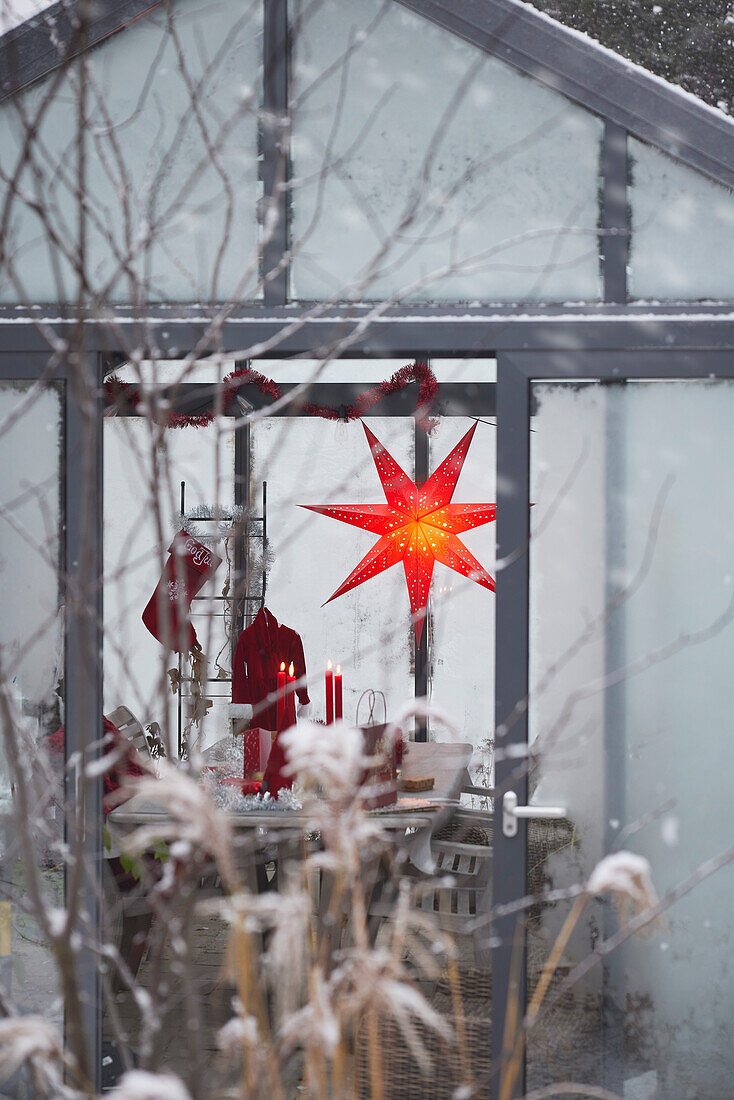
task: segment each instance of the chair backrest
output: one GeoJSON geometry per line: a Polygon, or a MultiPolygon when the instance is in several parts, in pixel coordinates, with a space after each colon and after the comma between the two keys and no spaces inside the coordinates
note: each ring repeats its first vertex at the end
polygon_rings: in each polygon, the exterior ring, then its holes
{"type": "Polygon", "coordinates": [[[124,736],[133,743],[136,750],[144,756],[150,757],[150,750],[147,738],[141,723],[126,706],[121,705],[107,715],[108,719],[118,730],[124,736]]]}

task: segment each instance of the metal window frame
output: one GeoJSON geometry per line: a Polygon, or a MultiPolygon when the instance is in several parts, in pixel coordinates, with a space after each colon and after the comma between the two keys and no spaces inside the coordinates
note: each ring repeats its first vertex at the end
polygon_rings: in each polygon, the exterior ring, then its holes
{"type": "MultiPolygon", "coordinates": [[[[718,349],[633,349],[621,347],[617,350],[508,352],[498,354],[497,411],[497,559],[504,564],[497,574],[495,661],[496,685],[495,724],[498,742],[506,749],[516,745],[522,752],[528,741],[527,711],[529,646],[530,424],[533,382],[546,380],[583,381],[734,379],[734,353],[718,349]]],[[[526,1005],[526,973],[523,940],[523,911],[506,911],[508,906],[527,895],[527,821],[519,822],[518,836],[509,841],[495,829],[493,860],[493,906],[501,910],[492,927],[493,1021],[492,1062],[495,1069],[492,1084],[492,1100],[500,1097],[505,1035],[505,1011],[508,997],[518,997],[521,1019],[526,1005]]],[[[511,752],[496,762],[495,785],[497,791],[514,790],[520,804],[527,804],[528,789],[527,773],[511,752]]],[[[514,1100],[525,1093],[524,1071],[511,1095],[505,1093],[505,1100],[514,1100]]],[[[622,797],[607,776],[607,791],[622,797]]],[[[620,1080],[610,1079],[604,1085],[619,1090],[620,1080]]]]}

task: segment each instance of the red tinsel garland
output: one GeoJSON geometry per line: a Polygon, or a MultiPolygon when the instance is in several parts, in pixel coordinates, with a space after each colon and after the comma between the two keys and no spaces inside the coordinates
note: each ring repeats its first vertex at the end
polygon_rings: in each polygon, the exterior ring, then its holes
{"type": "MultiPolygon", "coordinates": [[[[438,422],[427,414],[437,391],[438,382],[426,363],[415,362],[399,369],[390,378],[360,394],[353,404],[336,408],[309,402],[303,406],[303,414],[333,420],[349,421],[363,417],[373,405],[386,396],[399,391],[412,382],[420,382],[420,388],[415,411],[416,423],[428,433],[438,422]]],[[[277,401],[283,394],[276,382],[248,367],[231,373],[224,378],[223,411],[227,412],[242,384],[253,384],[263,394],[277,401]]],[[[133,408],[138,407],[142,396],[133,386],[112,375],[103,383],[109,407],[124,401],[133,408]]],[[[175,428],[208,426],[214,419],[214,412],[188,415],[170,411],[165,426],[175,428]]]]}
{"type": "Polygon", "coordinates": [[[420,388],[416,406],[415,415],[418,425],[429,433],[438,423],[428,416],[428,411],[437,391],[438,382],[426,363],[415,362],[399,369],[387,380],[365,391],[359,395],[353,405],[343,405],[339,410],[313,403],[307,403],[304,407],[304,412],[308,415],[334,420],[345,420],[349,421],[363,417],[373,405],[386,396],[403,389],[411,382],[420,382],[420,388]]]}

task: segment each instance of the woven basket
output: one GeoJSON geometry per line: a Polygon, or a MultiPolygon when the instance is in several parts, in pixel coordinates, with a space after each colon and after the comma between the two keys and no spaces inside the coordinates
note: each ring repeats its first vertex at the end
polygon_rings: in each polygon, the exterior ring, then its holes
{"type": "MultiPolygon", "coordinates": [[[[491,975],[489,970],[463,966],[458,968],[457,978],[461,1007],[457,1018],[450,974],[445,973],[438,979],[431,1005],[447,1023],[449,1037],[445,1038],[417,1023],[416,1031],[429,1054],[431,1062],[430,1068],[426,1073],[413,1055],[398,1025],[391,1019],[381,1020],[378,1027],[381,1059],[381,1080],[385,1100],[448,1100],[459,1085],[471,1081],[480,1086],[474,1095],[479,1098],[489,1097],[489,1082],[491,1039],[491,975]]],[[[367,1100],[371,1095],[369,1075],[369,1052],[366,1040],[366,1031],[363,1027],[357,1036],[355,1067],[356,1095],[367,1100]]]]}
{"type": "MultiPolygon", "coordinates": [[[[489,1076],[491,1041],[490,1018],[465,1015],[463,1019],[464,1057],[462,1055],[455,1025],[451,1040],[445,1040],[419,1023],[415,1023],[415,1029],[429,1055],[430,1065],[424,1070],[415,1059],[398,1025],[392,1020],[383,1020],[379,1022],[380,1076],[383,1100],[449,1100],[458,1086],[471,1080],[476,1082],[489,1076]]],[[[362,1027],[357,1036],[355,1067],[355,1091],[360,1100],[367,1100],[371,1097],[369,1055],[369,1049],[366,1039],[366,1028],[362,1027]]],[[[473,1096],[483,1100],[489,1097],[489,1083],[479,1088],[473,1096]]],[[[452,1024],[451,1016],[446,1019],[452,1024]]]]}
{"type": "MultiPolygon", "coordinates": [[[[492,987],[491,970],[474,967],[463,967],[459,968],[458,981],[460,996],[463,1002],[477,1003],[484,1006],[484,1012],[488,1015],[491,1003],[492,987]]],[[[452,983],[449,976],[445,973],[438,981],[436,987],[436,997],[452,997],[452,983]]]]}
{"type": "Polygon", "coordinates": [[[451,840],[462,843],[490,847],[492,840],[492,829],[490,825],[482,826],[454,821],[449,821],[436,831],[432,839],[439,840],[451,840]]]}

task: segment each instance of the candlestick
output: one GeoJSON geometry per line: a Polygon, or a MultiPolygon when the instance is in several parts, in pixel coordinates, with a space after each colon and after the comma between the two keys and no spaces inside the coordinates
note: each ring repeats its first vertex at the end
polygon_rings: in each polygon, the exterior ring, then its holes
{"type": "Polygon", "coordinates": [[[335,699],[335,716],[336,720],[341,720],[343,716],[342,676],[341,670],[341,666],[337,665],[334,681],[335,699]]]}
{"type": "Polygon", "coordinates": [[[285,710],[286,680],[285,662],[281,662],[278,674],[277,705],[277,727],[279,732],[283,727],[283,721],[285,710]]]}
{"type": "Polygon", "coordinates": [[[327,662],[327,668],[325,674],[326,713],[326,724],[329,725],[333,723],[334,717],[334,691],[332,665],[330,658],[327,662]]]}

